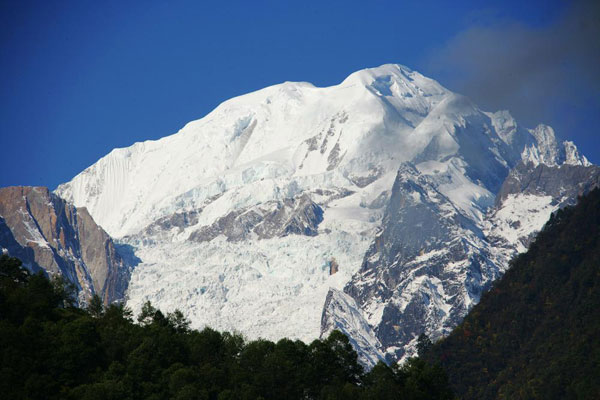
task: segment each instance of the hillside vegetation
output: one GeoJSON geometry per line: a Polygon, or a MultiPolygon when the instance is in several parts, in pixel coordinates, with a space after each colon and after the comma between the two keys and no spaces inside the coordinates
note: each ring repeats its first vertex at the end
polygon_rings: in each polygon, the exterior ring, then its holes
{"type": "Polygon", "coordinates": [[[18,259],[2,255],[0,261],[0,391],[6,399],[263,399],[450,399],[453,395],[441,367],[433,367],[416,358],[402,367],[390,368],[381,363],[368,373],[364,372],[346,336],[336,330],[325,340],[316,340],[309,344],[283,339],[275,343],[266,340],[246,341],[239,334],[221,333],[208,328],[201,331],[191,330],[188,322],[179,311],[165,315],[147,302],[135,324],[129,310],[122,305],[103,307],[100,298],[95,297],[86,310],[74,307],[70,291],[61,280],[49,281],[43,274],[30,275],[18,259]]]}
{"type": "Polygon", "coordinates": [[[426,359],[442,362],[459,397],[466,399],[600,399],[600,190],[596,189],[580,200],[577,206],[560,210],[551,218],[528,251],[515,259],[508,271],[481,300],[449,337],[433,346],[426,354],[426,359]]]}

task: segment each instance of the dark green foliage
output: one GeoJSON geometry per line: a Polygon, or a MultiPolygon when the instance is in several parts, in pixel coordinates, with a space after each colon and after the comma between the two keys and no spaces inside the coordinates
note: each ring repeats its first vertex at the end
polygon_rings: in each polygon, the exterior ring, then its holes
{"type": "Polygon", "coordinates": [[[423,333],[418,337],[417,344],[417,349],[419,356],[421,356],[427,352],[431,347],[432,343],[429,337],[424,333],[423,333]]]}
{"type": "Polygon", "coordinates": [[[101,317],[104,311],[104,307],[101,298],[96,294],[95,294],[90,301],[88,306],[87,309],[90,314],[94,317],[101,317]]]}
{"type": "Polygon", "coordinates": [[[12,287],[21,285],[21,286],[27,282],[29,278],[29,272],[24,268],[22,268],[22,264],[20,260],[8,256],[3,253],[0,257],[0,284],[4,287],[12,287]]]}
{"type": "Polygon", "coordinates": [[[316,340],[307,345],[302,342],[283,339],[275,343],[263,339],[245,343],[241,335],[218,332],[208,328],[201,331],[191,330],[188,322],[179,310],[165,315],[149,303],[145,304],[136,324],[132,320],[131,312],[121,304],[104,307],[99,297],[93,297],[86,310],[73,307],[70,294],[59,281],[50,281],[42,275],[30,275],[15,258],[1,256],[0,262],[0,392],[3,399],[152,399],[208,400],[305,399],[452,399],[446,379],[439,367],[433,367],[415,358],[401,368],[391,368],[381,363],[365,375],[347,337],[336,330],[325,340],[316,340]]]}
{"type": "Polygon", "coordinates": [[[560,210],[551,218],[528,251],[515,259],[510,269],[481,300],[448,338],[436,344],[426,355],[427,359],[441,361],[448,373],[455,390],[463,399],[600,399],[600,190],[596,189],[581,200],[576,207],[560,210]]]}

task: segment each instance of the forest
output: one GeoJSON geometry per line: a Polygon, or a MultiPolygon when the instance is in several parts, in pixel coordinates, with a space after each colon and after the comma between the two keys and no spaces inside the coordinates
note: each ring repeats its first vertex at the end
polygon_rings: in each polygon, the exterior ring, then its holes
{"type": "Polygon", "coordinates": [[[381,362],[368,372],[363,370],[347,337],[335,330],[327,338],[307,344],[283,338],[276,343],[266,340],[247,341],[239,334],[216,331],[208,328],[199,331],[190,329],[189,323],[180,311],[164,314],[147,302],[134,322],[131,311],[122,304],[103,305],[99,297],[94,297],[85,309],[75,307],[72,288],[60,279],[49,280],[41,273],[31,275],[17,259],[2,255],[0,261],[0,392],[5,399],[213,399],[217,400],[238,399],[454,399],[447,377],[440,367],[415,358],[403,365],[390,367],[381,362]]]}
{"type": "Polygon", "coordinates": [[[457,328],[445,339],[430,347],[425,356],[430,362],[441,362],[448,374],[455,392],[463,399],[600,399],[600,189],[595,189],[580,200],[576,206],[562,209],[553,215],[527,251],[514,259],[509,270],[482,298],[457,328]]]}
{"type": "Polygon", "coordinates": [[[347,337],[338,331],[308,344],[284,338],[275,343],[267,340],[246,340],[241,334],[216,331],[212,329],[194,330],[180,311],[165,314],[147,302],[135,321],[130,310],[122,304],[103,305],[99,297],[94,297],[85,308],[75,307],[74,289],[60,278],[49,279],[41,273],[31,274],[17,258],[0,255],[0,392],[4,398],[17,399],[401,399],[600,399],[600,200],[600,188],[579,199],[577,206],[562,209],[553,215],[527,251],[515,258],[506,274],[492,286],[456,329],[446,338],[433,345],[425,335],[419,337],[419,356],[399,365],[389,366],[381,362],[369,371],[363,369],[347,337]]]}

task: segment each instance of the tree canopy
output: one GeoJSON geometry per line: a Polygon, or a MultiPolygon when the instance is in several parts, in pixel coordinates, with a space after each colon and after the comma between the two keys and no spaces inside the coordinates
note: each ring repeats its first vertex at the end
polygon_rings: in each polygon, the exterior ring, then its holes
{"type": "Polygon", "coordinates": [[[600,399],[600,189],[596,189],[580,200],[575,207],[560,210],[554,214],[527,252],[517,257],[503,278],[492,287],[448,338],[437,343],[426,353],[426,360],[442,362],[458,395],[465,399],[600,399]]]}
{"type": "Polygon", "coordinates": [[[99,298],[93,298],[85,310],[74,307],[71,294],[60,280],[50,281],[43,274],[30,275],[18,260],[2,255],[0,260],[0,391],[5,399],[26,399],[262,399],[453,399],[444,371],[415,358],[402,367],[390,367],[380,362],[370,373],[363,370],[347,337],[335,330],[327,338],[307,344],[296,340],[282,339],[275,343],[267,340],[247,341],[240,335],[209,329],[193,330],[180,311],[165,314],[147,302],[134,323],[131,311],[121,304],[112,304],[105,308],[99,298]]]}

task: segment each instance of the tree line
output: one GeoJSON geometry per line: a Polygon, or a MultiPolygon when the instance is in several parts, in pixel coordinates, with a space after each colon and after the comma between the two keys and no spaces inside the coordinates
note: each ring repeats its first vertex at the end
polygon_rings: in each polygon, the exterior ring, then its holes
{"type": "Polygon", "coordinates": [[[261,339],[248,342],[239,334],[218,331],[208,328],[199,331],[190,328],[189,322],[180,311],[165,314],[147,302],[135,322],[130,310],[122,304],[103,305],[98,297],[93,298],[85,309],[75,307],[69,285],[59,278],[50,280],[42,274],[30,274],[17,259],[2,255],[0,259],[0,392],[5,399],[212,399],[216,400],[273,399],[454,399],[445,373],[441,368],[417,358],[410,360],[402,366],[388,366],[381,362],[368,372],[362,368],[347,337],[335,330],[327,338],[306,344],[297,340],[282,339],[276,342],[261,339]]]}
{"type": "Polygon", "coordinates": [[[455,392],[463,399],[600,399],[600,189],[595,189],[580,200],[576,206],[559,210],[550,219],[527,252],[515,258],[506,274],[487,292],[459,326],[445,339],[430,347],[425,353],[425,357],[432,362],[441,362],[448,374],[455,392]]]}

